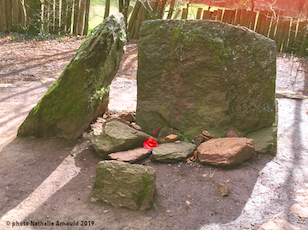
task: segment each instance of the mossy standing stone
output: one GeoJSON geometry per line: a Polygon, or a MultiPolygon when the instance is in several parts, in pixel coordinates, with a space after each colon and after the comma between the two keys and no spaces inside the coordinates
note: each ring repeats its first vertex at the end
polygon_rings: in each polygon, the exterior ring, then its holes
{"type": "Polygon", "coordinates": [[[124,19],[122,14],[118,13],[107,18],[91,32],[60,76],[38,103],[30,112],[27,118],[19,128],[18,136],[52,137],[54,136],[72,139],[79,137],[85,130],[94,118],[104,113],[107,107],[109,99],[109,86],[117,71],[124,52],[124,46],[126,42],[126,36],[124,19]]]}
{"type": "Polygon", "coordinates": [[[231,25],[217,21],[205,20],[156,20],[144,22],[140,32],[141,36],[138,49],[138,62],[137,85],[138,89],[137,100],[136,123],[141,126],[143,131],[149,133],[158,127],[166,127],[175,129],[185,134],[190,138],[196,137],[202,130],[206,130],[218,137],[226,136],[228,130],[234,130],[238,135],[243,136],[248,133],[271,125],[275,120],[275,88],[276,66],[276,46],[274,41],[245,28],[231,25]]]}

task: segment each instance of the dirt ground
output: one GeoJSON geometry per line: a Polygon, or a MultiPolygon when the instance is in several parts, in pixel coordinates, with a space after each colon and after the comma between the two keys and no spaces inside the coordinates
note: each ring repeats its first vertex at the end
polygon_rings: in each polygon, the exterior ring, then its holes
{"type": "MultiPolygon", "coordinates": [[[[70,38],[60,41],[56,40],[48,41],[12,41],[8,38],[0,38],[0,165],[0,229],[11,229],[15,225],[29,225],[18,227],[18,229],[96,229],[125,230],[132,229],[136,230],[151,229],[199,229],[203,226],[215,223],[224,224],[236,220],[241,214],[253,191],[261,171],[273,160],[273,156],[254,153],[252,158],[236,168],[229,170],[201,165],[197,163],[157,164],[146,160],[140,163],[154,167],[157,173],[157,193],[154,209],[146,211],[133,211],[125,209],[117,209],[103,203],[90,203],[90,193],[94,180],[97,163],[101,160],[90,146],[86,146],[82,138],[72,141],[57,139],[16,138],[17,129],[32,108],[65,67],[83,40],[70,38]],[[224,183],[230,190],[229,196],[221,197],[217,184],[224,183]],[[37,225],[45,224],[48,226],[31,226],[31,221],[37,225]],[[63,222],[61,226],[50,226],[58,222],[63,222]],[[69,155],[72,151],[76,153],[76,157],[69,155]]],[[[127,51],[120,68],[111,88],[111,100],[109,108],[117,110],[134,108],[136,104],[136,97],[134,90],[136,86],[137,51],[137,42],[130,42],[127,46],[127,51]]],[[[277,80],[280,90],[291,90],[307,94],[307,80],[306,75],[296,74],[298,78],[289,83],[288,66],[292,57],[279,55],[277,63],[286,68],[277,80]]],[[[305,219],[300,222],[296,218],[291,222],[302,229],[306,229],[307,224],[305,219]]],[[[238,227],[237,229],[257,229],[261,224],[257,224],[247,228],[238,227]]],[[[298,59],[294,65],[299,65],[298,59]]]]}

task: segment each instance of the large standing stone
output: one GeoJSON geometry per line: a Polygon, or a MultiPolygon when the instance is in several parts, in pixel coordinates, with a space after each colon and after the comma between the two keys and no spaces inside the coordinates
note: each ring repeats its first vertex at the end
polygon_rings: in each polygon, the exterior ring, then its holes
{"type": "Polygon", "coordinates": [[[76,54],[67,66],[58,79],[30,112],[27,118],[19,128],[18,132],[18,136],[50,137],[55,136],[71,139],[76,138],[82,134],[94,118],[104,113],[108,104],[109,96],[109,86],[117,71],[120,62],[124,53],[124,46],[126,42],[125,23],[122,14],[116,14],[107,18],[99,25],[94,29],[85,41],[80,47],[76,54]]]}
{"type": "Polygon", "coordinates": [[[241,138],[218,138],[216,139],[212,139],[203,143],[198,146],[197,151],[199,161],[203,164],[208,164],[220,166],[229,166],[227,167],[235,166],[241,164],[245,160],[249,159],[255,151],[253,139],[241,138]]]}
{"type": "Polygon", "coordinates": [[[107,123],[102,127],[94,129],[94,131],[84,136],[89,139],[92,145],[96,151],[102,158],[106,158],[109,153],[114,153],[116,152],[130,150],[142,146],[144,141],[148,138],[150,138],[150,135],[137,130],[119,121],[114,120],[107,123]]]}
{"type": "Polygon", "coordinates": [[[140,32],[141,36],[138,51],[138,72],[137,76],[138,94],[136,121],[147,134],[157,127],[171,127],[184,133],[190,138],[196,137],[204,129],[217,136],[225,136],[228,130],[234,130],[239,136],[243,136],[249,132],[269,126],[275,121],[275,87],[276,65],[276,49],[274,41],[243,27],[234,26],[217,21],[201,20],[157,20],[144,22],[140,32]]]}
{"type": "Polygon", "coordinates": [[[123,207],[135,210],[143,210],[150,209],[153,204],[156,191],[156,172],[152,167],[134,164],[131,164],[118,161],[101,161],[97,167],[95,181],[92,192],[91,201],[95,202],[100,200],[110,204],[118,208],[123,207]]]}

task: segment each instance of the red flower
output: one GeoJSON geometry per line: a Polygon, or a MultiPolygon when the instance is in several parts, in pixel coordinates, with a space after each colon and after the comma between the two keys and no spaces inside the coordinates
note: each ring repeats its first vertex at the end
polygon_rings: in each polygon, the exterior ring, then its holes
{"type": "Polygon", "coordinates": [[[154,139],[148,138],[144,141],[143,146],[143,147],[147,149],[152,150],[153,148],[158,146],[158,142],[154,139]]]}

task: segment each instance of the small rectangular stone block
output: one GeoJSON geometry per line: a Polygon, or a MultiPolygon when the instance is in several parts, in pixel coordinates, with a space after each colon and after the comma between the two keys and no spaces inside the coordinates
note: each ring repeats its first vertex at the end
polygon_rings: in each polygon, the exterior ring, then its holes
{"type": "Polygon", "coordinates": [[[154,201],[154,197],[156,193],[156,172],[152,167],[116,161],[110,160],[112,161],[102,161],[98,163],[94,185],[92,191],[91,200],[92,202],[103,201],[118,208],[122,207],[134,210],[143,210],[150,209],[152,206],[154,201]]]}

